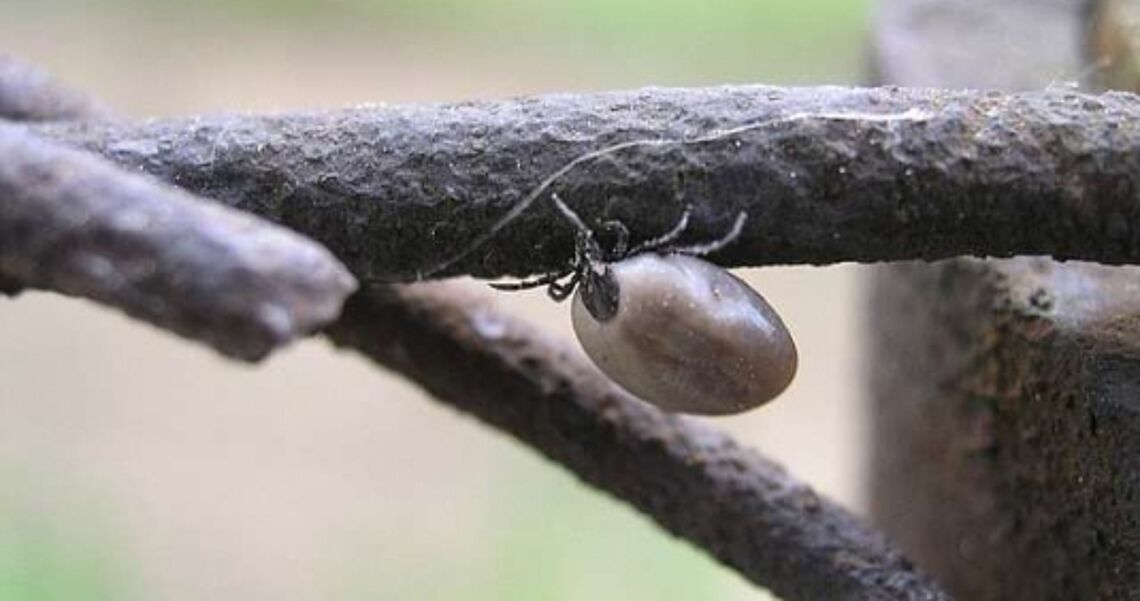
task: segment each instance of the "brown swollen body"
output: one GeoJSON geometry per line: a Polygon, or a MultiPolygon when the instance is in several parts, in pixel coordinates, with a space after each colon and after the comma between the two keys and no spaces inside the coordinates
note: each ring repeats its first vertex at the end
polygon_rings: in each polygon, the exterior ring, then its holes
{"type": "Polygon", "coordinates": [[[717,266],[691,256],[644,253],[609,265],[618,286],[617,313],[603,322],[595,318],[583,303],[581,287],[575,295],[572,311],[573,328],[586,354],[609,377],[631,393],[667,411],[708,415],[724,415],[746,411],[772,400],[789,385],[795,373],[798,359],[795,345],[784,323],[763,297],[738,278],[717,266]]]}

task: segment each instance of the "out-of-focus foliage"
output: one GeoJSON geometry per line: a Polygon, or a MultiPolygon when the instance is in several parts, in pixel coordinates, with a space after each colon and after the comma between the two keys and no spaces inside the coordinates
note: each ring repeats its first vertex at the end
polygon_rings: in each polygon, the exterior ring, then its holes
{"type": "Polygon", "coordinates": [[[642,516],[634,516],[622,505],[580,486],[573,478],[535,457],[519,454],[502,463],[503,471],[495,475],[498,493],[487,506],[484,524],[473,524],[479,549],[447,556],[434,556],[395,544],[399,536],[378,533],[351,555],[356,559],[332,570],[330,598],[358,600],[386,598],[488,601],[574,601],[584,599],[652,599],[660,601],[751,598],[760,601],[770,598],[687,543],[675,543],[642,516]]]}
{"type": "Polygon", "coordinates": [[[686,84],[759,80],[783,83],[858,80],[863,60],[862,39],[872,0],[814,0],[799,2],[774,2],[751,0],[710,0],[706,2],[671,0],[199,0],[191,4],[177,0],[84,0],[81,6],[74,0],[0,0],[0,6],[7,14],[65,12],[72,14],[119,15],[130,20],[162,19],[222,29],[243,26],[311,29],[332,23],[374,31],[379,37],[393,31],[430,38],[444,36],[453,45],[458,38],[482,47],[497,46],[503,51],[529,53],[553,48],[576,54],[582,61],[637,65],[636,72],[658,77],[675,76],[686,84]]]}
{"type": "Polygon", "coordinates": [[[81,517],[83,512],[106,511],[106,507],[35,507],[14,493],[22,488],[19,484],[28,482],[28,478],[14,478],[6,471],[0,479],[0,601],[121,601],[129,598],[126,590],[132,580],[123,569],[115,540],[81,517]]]}

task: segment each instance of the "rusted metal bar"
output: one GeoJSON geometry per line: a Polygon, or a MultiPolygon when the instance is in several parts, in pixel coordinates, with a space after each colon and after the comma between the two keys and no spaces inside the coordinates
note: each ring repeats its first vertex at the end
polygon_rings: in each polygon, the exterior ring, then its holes
{"type": "Polygon", "coordinates": [[[788,601],[897,600],[940,600],[948,598],[879,535],[839,506],[817,494],[770,461],[695,420],[663,413],[627,395],[571,351],[541,332],[495,312],[484,299],[453,286],[436,284],[367,290],[351,298],[341,319],[326,331],[335,343],[355,350],[419,383],[438,399],[516,437],[591,484],[633,505],[667,530],[707,550],[714,557],[788,601]]]}
{"type": "Polygon", "coordinates": [[[345,297],[355,288],[355,280],[331,254],[319,245],[277,225],[190,195],[140,174],[130,174],[99,158],[45,141],[15,125],[0,123],[0,274],[6,277],[0,288],[11,291],[16,284],[90,298],[190,338],[206,342],[229,357],[257,360],[274,348],[315,330],[336,317],[345,297]]]}
{"type": "Polygon", "coordinates": [[[399,281],[459,273],[488,277],[546,272],[564,266],[572,255],[572,229],[545,198],[555,191],[595,225],[608,218],[623,221],[638,240],[667,231],[687,205],[694,208],[690,231],[693,240],[715,238],[743,211],[750,215],[741,237],[712,260],[727,266],[1032,254],[1115,263],[1140,262],[1140,120],[1140,99],[1130,95],[1094,96],[1059,90],[1014,95],[969,91],[741,86],[550,96],[498,102],[368,108],[270,117],[224,116],[169,121],[41,126],[37,131],[58,141],[98,152],[128,168],[143,170],[193,191],[284,224],[323,242],[364,280],[399,281]],[[500,231],[492,228],[528,199],[535,203],[500,231]]]}
{"type": "MultiPolygon", "coordinates": [[[[1140,269],[1053,263],[1039,258],[996,262],[958,260],[931,265],[909,264],[877,270],[868,307],[873,401],[872,515],[902,547],[961,600],[1003,600],[1135,599],[1140,586],[1140,464],[1140,420],[1136,392],[1140,387],[1140,269]]],[[[884,0],[877,32],[879,72],[886,81],[902,84],[1044,86],[1084,72],[1078,61],[1081,2],[1066,0],[954,1],[884,0]]],[[[1110,168],[1100,183],[1092,172],[1089,181],[1094,186],[1113,181],[1110,168]]]]}

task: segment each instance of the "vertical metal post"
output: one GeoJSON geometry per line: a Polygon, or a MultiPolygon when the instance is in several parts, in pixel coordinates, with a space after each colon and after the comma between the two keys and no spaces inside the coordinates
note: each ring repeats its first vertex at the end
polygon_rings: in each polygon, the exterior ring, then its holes
{"type": "MultiPolygon", "coordinates": [[[[903,264],[876,269],[866,307],[872,400],[872,515],[920,564],[961,600],[1140,599],[1140,270],[1027,259],[1005,261],[956,260],[932,264],[903,264]]],[[[1014,89],[1053,86],[1078,76],[1082,7],[1078,0],[882,0],[876,26],[876,73],[883,83],[1014,89]]]]}

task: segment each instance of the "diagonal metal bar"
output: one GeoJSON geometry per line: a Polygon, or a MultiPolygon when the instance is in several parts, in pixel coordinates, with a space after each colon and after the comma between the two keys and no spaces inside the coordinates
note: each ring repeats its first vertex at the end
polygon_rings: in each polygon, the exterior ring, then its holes
{"type": "Polygon", "coordinates": [[[496,312],[481,299],[455,286],[433,285],[368,289],[348,300],[343,317],[325,332],[338,345],[351,348],[419,383],[436,398],[506,432],[578,475],[581,479],[633,505],[669,531],[697,545],[750,580],[789,600],[943,600],[948,598],[875,531],[831,501],[824,499],[772,462],[698,421],[663,413],[626,395],[565,347],[536,330],[496,312]]]}
{"type": "Polygon", "coordinates": [[[100,158],[44,141],[15,125],[0,123],[0,260],[1,290],[10,291],[21,285],[90,298],[190,338],[202,340],[228,356],[252,361],[336,318],[345,297],[355,289],[355,280],[325,248],[284,228],[191,195],[141,175],[127,173],[100,158]]]}

